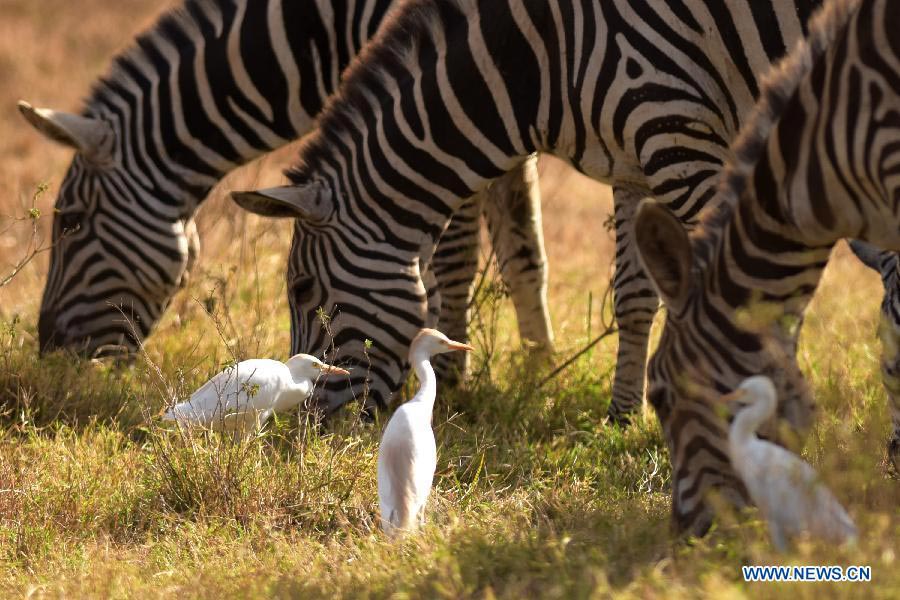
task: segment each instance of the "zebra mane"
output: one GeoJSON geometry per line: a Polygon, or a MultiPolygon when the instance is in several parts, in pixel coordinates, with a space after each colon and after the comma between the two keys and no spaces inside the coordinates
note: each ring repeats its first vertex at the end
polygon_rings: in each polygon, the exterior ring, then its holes
{"type": "Polygon", "coordinates": [[[810,20],[808,34],[778,63],[774,65],[762,81],[759,100],[731,146],[732,154],[722,173],[716,195],[701,212],[698,225],[692,235],[695,256],[702,265],[710,260],[727,223],[730,219],[765,149],[772,132],[801,82],[813,69],[815,65],[841,33],[863,0],[828,0],[810,20]]]}
{"type": "MultiPolygon", "coordinates": [[[[346,139],[349,134],[364,128],[364,117],[372,112],[372,101],[382,102],[387,99],[373,96],[372,89],[391,79],[390,72],[396,71],[395,66],[414,65],[421,45],[432,42],[444,33],[443,13],[448,8],[462,15],[477,8],[478,0],[398,0],[387,13],[377,32],[343,72],[341,85],[328,101],[317,119],[315,131],[301,142],[299,161],[284,173],[294,183],[306,183],[322,157],[326,155],[333,142],[346,139]]],[[[401,86],[408,82],[408,78],[396,82],[401,86]]]]}
{"type": "Polygon", "coordinates": [[[129,84],[133,77],[128,73],[135,70],[135,65],[147,60],[146,48],[158,48],[158,38],[166,39],[174,45],[178,44],[174,38],[173,31],[180,31],[180,37],[190,37],[191,30],[198,30],[198,13],[204,15],[214,26],[217,34],[221,34],[225,26],[221,8],[222,0],[184,0],[180,4],[173,6],[154,18],[152,24],[138,34],[129,44],[114,57],[107,72],[95,81],[84,103],[84,115],[93,116],[92,112],[102,100],[103,96],[111,91],[116,94],[115,89],[121,84],[129,84]]]}

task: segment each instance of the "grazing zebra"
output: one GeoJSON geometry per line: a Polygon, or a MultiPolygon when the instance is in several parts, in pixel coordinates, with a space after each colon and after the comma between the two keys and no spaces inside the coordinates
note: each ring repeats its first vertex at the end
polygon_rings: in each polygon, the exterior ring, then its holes
{"type": "MultiPolygon", "coordinates": [[[[403,381],[408,344],[425,322],[426,306],[420,265],[429,262],[433,244],[460,202],[536,150],[554,153],[595,179],[615,184],[617,235],[616,314],[621,336],[611,413],[620,418],[642,398],[648,330],[659,301],[639,264],[631,238],[631,222],[639,201],[647,195],[659,198],[689,224],[713,195],[716,178],[729,154],[728,146],[756,102],[762,73],[804,34],[806,22],[818,1],[769,2],[645,0],[575,1],[415,0],[404,2],[348,72],[338,96],[324,109],[319,128],[301,149],[301,166],[288,175],[298,186],[239,197],[240,204],[264,214],[298,217],[290,270],[304,283],[291,300],[295,317],[310,324],[318,307],[342,309],[331,325],[343,356],[362,362],[365,338],[373,339],[371,401],[384,404],[403,381]]],[[[315,326],[302,329],[296,351],[314,352],[328,342],[324,330],[315,326]]],[[[327,408],[334,409],[349,398],[348,390],[327,388],[327,408]]],[[[356,373],[355,390],[364,374],[356,373]]]]}
{"type": "MultiPolygon", "coordinates": [[[[346,62],[356,53],[384,16],[388,0],[266,2],[190,0],[138,38],[135,47],[117,58],[109,75],[97,83],[82,115],[23,109],[38,129],[78,150],[58,196],[49,276],[41,307],[39,334],[42,348],[65,346],[91,354],[134,349],[131,331],[111,305],[121,306],[135,317],[139,337],[147,336],[186,275],[199,247],[192,218],[210,187],[230,168],[307,131],[346,62]]],[[[642,399],[647,333],[658,301],[637,260],[630,237],[631,216],[641,195],[657,191],[689,222],[709,196],[723,150],[757,91],[755,75],[801,35],[808,15],[819,1],[727,3],[716,13],[700,2],[656,3],[603,8],[624,33],[613,39],[598,77],[611,82],[610,93],[595,104],[614,146],[629,143],[624,160],[644,152],[643,168],[673,172],[690,161],[691,186],[673,179],[651,191],[643,178],[615,180],[617,240],[616,307],[620,341],[610,414],[622,420],[642,399]],[[678,102],[702,103],[710,115],[695,121],[680,117],[678,102]],[[721,39],[709,45],[699,37],[702,22],[712,36],[721,29],[721,39]],[[656,80],[639,74],[658,71],[656,80]],[[635,121],[636,109],[648,118],[635,121]],[[681,27],[660,26],[660,19],[681,27]],[[640,26],[628,29],[623,19],[640,26]]],[[[516,306],[521,337],[552,345],[545,295],[546,281],[534,163],[527,162],[521,177],[515,174],[494,183],[485,206],[502,273],[516,306]]],[[[441,327],[456,339],[463,339],[471,270],[478,206],[466,203],[455,215],[433,261],[441,287],[441,327]]],[[[291,302],[310,293],[301,267],[292,263],[288,278],[291,302]]],[[[292,351],[304,348],[296,319],[292,328],[292,351]]],[[[595,34],[605,15],[596,15],[586,31],[595,34]]]]}
{"type": "MultiPolygon", "coordinates": [[[[59,193],[48,279],[41,305],[38,331],[42,350],[65,346],[92,355],[134,350],[136,341],[119,313],[119,306],[133,318],[139,338],[147,337],[185,278],[200,246],[192,220],[199,205],[223,175],[239,165],[305,134],[339,79],[341,71],[374,32],[392,3],[388,0],[187,0],[138,37],[132,47],[114,59],[110,72],[96,84],[80,116],[21,105],[25,118],[44,134],[77,150],[59,193]]],[[[545,258],[539,215],[540,204],[534,159],[529,159],[485,193],[497,257],[519,315],[521,336],[549,348],[553,343],[546,302],[545,258]]],[[[433,263],[440,284],[442,328],[456,339],[465,339],[469,295],[476,268],[480,201],[474,200],[461,207],[458,219],[452,219],[433,263]]],[[[302,288],[302,280],[294,276],[288,283],[295,292],[302,288]]]]}
{"type": "MultiPolygon", "coordinates": [[[[82,115],[25,110],[27,118],[51,137],[80,149],[60,190],[50,270],[38,328],[42,347],[66,346],[92,353],[134,348],[130,330],[110,304],[123,307],[136,318],[139,337],[148,335],[182,280],[198,246],[191,218],[210,187],[229,169],[308,130],[327,93],[335,88],[340,70],[358,50],[384,16],[388,0],[266,2],[190,0],[137,39],[136,47],[117,58],[110,74],[96,85],[82,115]]],[[[820,0],[729,2],[714,6],[698,1],[617,2],[603,7],[563,3],[556,15],[568,23],[567,35],[580,35],[578,26],[603,49],[604,61],[585,61],[589,54],[570,55],[592,70],[572,71],[573,77],[596,79],[603,92],[583,113],[603,124],[601,139],[613,149],[609,158],[637,164],[639,176],[608,179],[616,185],[617,266],[615,311],[619,327],[619,348],[610,414],[621,421],[642,399],[648,330],[659,301],[636,259],[630,233],[632,214],[641,196],[652,193],[665,199],[689,223],[712,193],[711,181],[720,168],[726,147],[759,90],[756,76],[803,34],[807,17],[820,0]],[[642,175],[652,172],[656,186],[642,175]]],[[[552,340],[545,300],[545,272],[533,165],[526,164],[524,177],[511,176],[495,183],[489,194],[512,201],[485,204],[502,271],[516,306],[522,337],[548,345],[552,340]]],[[[457,274],[442,275],[442,329],[462,340],[472,254],[460,251],[474,244],[475,208],[468,204],[455,214],[434,261],[436,270],[458,268],[457,274]]],[[[300,265],[291,265],[288,283],[291,297],[313,296],[300,265]]],[[[530,3],[526,17],[549,25],[549,4],[530,3]]],[[[542,62],[564,55],[547,28],[548,53],[540,53],[542,62]]],[[[304,347],[295,319],[291,334],[294,353],[304,347]]],[[[548,68],[543,80],[548,86],[556,75],[548,68]]]]}
{"type": "MultiPolygon", "coordinates": [[[[793,53],[766,90],[758,117],[735,146],[735,161],[723,179],[716,205],[701,221],[700,234],[691,239],[683,231],[678,220],[657,204],[641,206],[634,229],[642,260],[669,308],[658,350],[649,363],[649,396],[664,426],[673,462],[675,514],[683,526],[702,527],[710,516],[705,498],[712,489],[739,502],[744,496],[727,459],[727,423],[715,398],[733,389],[749,374],[765,374],[772,378],[778,390],[780,416],[797,429],[807,425],[812,408],[794,353],[798,324],[818,284],[834,244],[842,237],[857,237],[884,249],[900,249],[900,64],[896,32],[900,30],[900,4],[891,0],[834,0],[812,24],[809,42],[793,53]]],[[[778,438],[779,429],[769,430],[768,436],[778,438]]]]}

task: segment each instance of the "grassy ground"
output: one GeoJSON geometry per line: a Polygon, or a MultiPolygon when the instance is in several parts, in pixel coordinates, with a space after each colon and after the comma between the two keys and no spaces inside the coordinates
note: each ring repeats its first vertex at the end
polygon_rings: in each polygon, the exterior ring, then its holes
{"type": "MultiPolygon", "coordinates": [[[[667,453],[653,414],[624,431],[604,422],[616,340],[598,346],[540,390],[535,384],[551,367],[531,364],[518,351],[513,316],[506,300],[488,301],[474,330],[481,374],[463,392],[442,391],[434,421],[439,445],[439,468],[425,531],[395,545],[378,532],[375,466],[379,428],[357,423],[352,408],[321,432],[312,432],[297,415],[288,415],[260,439],[237,444],[213,437],[184,438],[158,429],[149,419],[169,396],[190,391],[234,355],[285,357],[289,327],[281,273],[289,232],[285,227],[236,214],[217,191],[198,219],[204,246],[200,267],[146,347],[156,370],[142,360],[124,372],[59,356],[36,360],[36,318],[47,255],[38,255],[0,294],[0,595],[244,597],[265,596],[438,597],[580,597],[619,594],[632,597],[759,596],[898,596],[900,575],[896,562],[900,489],[883,464],[888,418],[877,368],[878,345],[874,335],[881,284],[840,248],[804,327],[800,359],[822,408],[805,453],[855,517],[862,533],[859,548],[842,549],[803,544],[787,556],[774,555],[755,513],[725,517],[708,537],[689,546],[671,535],[668,527],[670,474],[667,453]],[[873,584],[744,584],[740,577],[741,564],[871,564],[873,584]]],[[[41,182],[50,187],[35,203],[47,215],[69,154],[40,140],[19,121],[13,106],[17,97],[72,110],[111,53],[166,3],[158,0],[6,1],[0,7],[0,149],[5,161],[0,186],[0,279],[23,256],[33,232],[26,213],[41,182]]],[[[552,270],[551,300],[561,362],[601,329],[601,299],[608,283],[611,243],[603,225],[609,209],[608,191],[547,160],[543,168],[545,227],[552,270]]],[[[234,174],[220,190],[276,181],[290,151],[234,174]]],[[[45,235],[49,222],[45,216],[35,224],[45,235]]]]}

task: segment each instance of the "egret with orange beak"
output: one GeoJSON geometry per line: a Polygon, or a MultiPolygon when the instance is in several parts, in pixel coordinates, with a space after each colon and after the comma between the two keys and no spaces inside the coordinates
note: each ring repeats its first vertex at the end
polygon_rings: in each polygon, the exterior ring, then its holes
{"type": "Polygon", "coordinates": [[[436,377],[430,361],[433,355],[455,351],[474,351],[473,346],[450,340],[441,332],[431,329],[423,329],[411,343],[409,359],[420,382],[420,388],[414,397],[396,410],[384,430],[378,454],[378,489],[382,528],[390,538],[411,530],[424,523],[425,506],[430,493],[436,466],[436,445],[431,423],[436,394],[436,377]]]}
{"type": "Polygon", "coordinates": [[[252,359],[239,362],[216,375],[191,395],[190,399],[167,410],[161,417],[165,420],[174,421],[183,426],[201,426],[216,430],[230,431],[239,436],[255,432],[276,412],[288,410],[299,405],[311,397],[316,380],[321,376],[334,375],[350,375],[345,369],[326,364],[309,354],[297,354],[284,362],[268,359],[252,359]]]}
{"type": "Polygon", "coordinates": [[[766,519],[774,546],[781,552],[787,548],[788,538],[804,533],[836,543],[856,540],[857,529],[845,510],[820,479],[818,473],[807,463],[789,451],[771,442],[757,438],[757,428],[771,418],[776,410],[776,390],[771,380],[764,376],[755,376],[744,380],[736,391],[723,397],[724,401],[742,407],[732,423],[729,434],[729,453],[733,467],[743,481],[752,499],[766,519]]]}

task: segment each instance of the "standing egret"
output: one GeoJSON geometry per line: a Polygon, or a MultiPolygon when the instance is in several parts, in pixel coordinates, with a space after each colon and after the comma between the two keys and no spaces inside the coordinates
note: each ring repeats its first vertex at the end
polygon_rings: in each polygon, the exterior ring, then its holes
{"type": "Polygon", "coordinates": [[[385,427],[378,453],[378,489],[382,529],[391,537],[411,529],[424,522],[424,508],[430,492],[436,465],[436,448],[434,435],[431,425],[432,413],[436,395],[436,378],[430,360],[433,355],[461,350],[466,351],[475,350],[470,345],[450,340],[441,332],[431,329],[422,329],[410,346],[409,359],[420,382],[420,389],[413,398],[398,408],[385,427]]]}
{"type": "Polygon", "coordinates": [[[733,402],[746,407],[740,410],[731,425],[729,435],[729,451],[732,465],[743,481],[752,499],[766,519],[773,543],[778,550],[785,551],[788,538],[804,532],[834,542],[856,541],[857,533],[854,523],[841,505],[820,479],[816,471],[807,463],[789,451],[771,442],[759,439],[756,434],[757,428],[773,416],[776,406],[776,390],[771,380],[764,376],[755,376],[744,380],[736,391],[723,397],[726,402],[733,402]]]}
{"type": "Polygon", "coordinates": [[[287,410],[299,405],[311,396],[316,378],[321,374],[334,374],[349,375],[349,371],[327,364],[308,354],[298,354],[288,359],[286,363],[269,359],[252,359],[239,362],[216,375],[191,395],[190,399],[167,410],[161,417],[165,420],[175,421],[182,425],[198,425],[217,430],[233,431],[238,436],[257,431],[270,417],[274,412],[287,410]]]}

